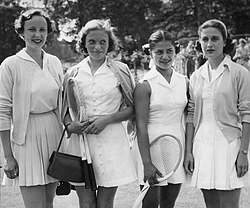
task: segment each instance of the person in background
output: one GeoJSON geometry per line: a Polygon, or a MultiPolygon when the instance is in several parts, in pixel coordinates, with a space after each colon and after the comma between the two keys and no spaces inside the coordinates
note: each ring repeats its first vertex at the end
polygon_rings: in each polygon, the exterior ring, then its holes
{"type": "Polygon", "coordinates": [[[172,34],[167,31],[159,29],[149,37],[149,45],[151,57],[154,63],[151,69],[143,78],[136,87],[134,95],[135,102],[136,120],[138,143],[141,157],[143,165],[142,170],[139,170],[139,182],[142,186],[147,180],[151,186],[143,201],[142,208],[156,208],[160,203],[160,207],[169,208],[173,208],[181,187],[181,184],[187,179],[184,168],[181,164],[176,172],[168,180],[168,186],[165,182],[158,185],[157,178],[162,175],[152,163],[150,154],[149,145],[152,140],[163,134],[170,134],[175,136],[184,144],[185,133],[184,132],[184,110],[187,103],[187,78],[183,75],[175,71],[173,67],[173,63],[177,53],[179,52],[179,44],[177,44],[172,34]]]}
{"type": "Polygon", "coordinates": [[[114,61],[107,56],[109,52],[114,51],[116,47],[117,39],[114,33],[114,29],[111,25],[110,20],[95,19],[86,23],[79,33],[79,39],[77,45],[78,50],[87,55],[81,62],[68,70],[65,76],[65,85],[70,77],[74,77],[77,81],[84,100],[86,112],[88,118],[86,122],[80,122],[76,120],[72,120],[68,112],[67,99],[67,94],[65,92],[62,117],[65,125],[71,134],[68,149],[69,153],[81,156],[80,142],[79,138],[75,136],[85,133],[89,146],[92,163],[98,188],[97,192],[85,188],[83,184],[74,183],[79,199],[80,208],[112,208],[114,203],[114,199],[118,186],[130,183],[137,179],[136,170],[133,161],[132,153],[130,149],[126,127],[123,122],[134,117],[134,107],[132,94],[134,89],[134,80],[127,65],[118,61],[114,61]]]}
{"type": "Polygon", "coordinates": [[[191,176],[191,185],[198,188],[202,191],[207,208],[238,208],[241,190],[244,186],[244,182],[250,181],[248,172],[249,166],[249,153],[248,153],[250,129],[250,73],[242,66],[232,61],[228,54],[233,50],[234,46],[224,23],[216,19],[212,19],[205,22],[200,26],[198,32],[200,45],[199,49],[207,57],[208,61],[192,74],[190,81],[190,99],[189,103],[186,130],[186,144],[184,165],[186,170],[191,176]]]}
{"type": "Polygon", "coordinates": [[[0,135],[6,164],[4,168],[4,173],[3,184],[8,185],[12,184],[20,187],[21,195],[26,208],[36,207],[37,208],[52,208],[57,184],[57,180],[47,175],[47,168],[49,164],[49,158],[58,145],[62,132],[62,124],[60,121],[60,117],[62,97],[62,88],[63,72],[61,63],[58,58],[45,52],[42,48],[46,42],[48,34],[52,31],[52,22],[47,14],[43,11],[39,9],[32,9],[22,13],[15,22],[15,29],[17,33],[25,42],[25,48],[16,54],[5,59],[0,66],[0,135]]]}
{"type": "Polygon", "coordinates": [[[243,38],[240,38],[239,40],[239,44],[237,48],[236,47],[236,52],[233,58],[234,61],[236,61],[236,63],[240,64],[245,67],[249,70],[250,70],[250,66],[248,62],[250,60],[248,48],[247,50],[246,45],[247,41],[243,38]]]}

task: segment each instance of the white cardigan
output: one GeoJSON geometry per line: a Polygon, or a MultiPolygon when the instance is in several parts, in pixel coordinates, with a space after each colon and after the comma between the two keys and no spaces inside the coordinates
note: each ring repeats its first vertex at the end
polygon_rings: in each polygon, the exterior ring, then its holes
{"type": "MultiPolygon", "coordinates": [[[[12,141],[20,145],[24,144],[28,121],[30,109],[30,93],[32,81],[34,73],[34,68],[38,66],[33,59],[23,50],[22,50],[15,55],[14,55],[7,58],[3,61],[0,67],[0,131],[11,130],[12,124],[13,123],[12,141]]],[[[62,98],[62,90],[63,72],[61,63],[59,59],[55,56],[49,54],[43,51],[44,53],[45,64],[48,64],[48,69],[52,75],[59,87],[58,106],[56,113],[58,116],[60,122],[60,117],[62,98]]]]}

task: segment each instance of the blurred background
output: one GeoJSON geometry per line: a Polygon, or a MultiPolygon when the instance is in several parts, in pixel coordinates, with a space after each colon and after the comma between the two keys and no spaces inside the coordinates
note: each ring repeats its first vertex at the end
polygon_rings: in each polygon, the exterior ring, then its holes
{"type": "Polygon", "coordinates": [[[109,56],[127,63],[136,76],[142,72],[140,71],[148,70],[150,57],[142,47],[146,48],[147,39],[152,32],[159,28],[164,28],[173,33],[180,42],[182,49],[176,60],[176,69],[181,73],[189,76],[202,62],[202,56],[195,51],[195,42],[198,38],[197,31],[198,27],[205,21],[212,18],[220,19],[226,24],[237,46],[240,37],[247,40],[250,35],[250,0],[146,0],[0,0],[0,63],[8,56],[12,55],[19,51],[25,44],[14,31],[13,23],[21,11],[33,7],[45,8],[55,22],[55,29],[54,33],[50,35],[44,50],[59,57],[63,64],[65,72],[72,65],[84,58],[74,50],[78,31],[83,27],[88,20],[99,18],[110,19],[113,24],[117,29],[116,33],[120,40],[120,46],[118,51],[109,56]]]}

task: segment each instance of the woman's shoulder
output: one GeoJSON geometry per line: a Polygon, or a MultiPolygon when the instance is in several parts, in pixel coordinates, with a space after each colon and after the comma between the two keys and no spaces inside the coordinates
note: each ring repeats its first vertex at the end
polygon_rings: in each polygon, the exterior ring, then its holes
{"type": "Polygon", "coordinates": [[[109,66],[110,62],[114,67],[118,67],[121,71],[127,74],[129,74],[129,70],[128,65],[120,61],[111,59],[112,58],[108,58],[107,63],[109,66]]]}
{"type": "Polygon", "coordinates": [[[1,64],[1,68],[8,68],[12,69],[18,67],[20,67],[21,62],[20,61],[19,57],[16,55],[12,55],[10,56],[6,58],[5,58],[1,64]]]}
{"type": "Polygon", "coordinates": [[[48,53],[45,54],[47,55],[49,60],[55,63],[60,64],[61,64],[61,60],[56,56],[48,53]]]}

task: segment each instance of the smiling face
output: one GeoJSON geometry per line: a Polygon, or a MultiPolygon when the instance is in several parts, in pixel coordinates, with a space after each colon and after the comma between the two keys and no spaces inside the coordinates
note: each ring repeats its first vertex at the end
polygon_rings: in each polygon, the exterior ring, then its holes
{"type": "Polygon", "coordinates": [[[48,32],[47,28],[47,23],[45,18],[41,16],[33,16],[30,20],[26,20],[24,26],[24,30],[22,35],[24,39],[26,46],[27,50],[33,49],[41,49],[42,47],[45,43],[47,39],[48,32]]]}
{"type": "Polygon", "coordinates": [[[162,70],[170,69],[172,67],[175,55],[175,48],[171,42],[172,41],[161,41],[156,43],[152,51],[151,50],[151,54],[157,69],[159,69],[160,68],[162,70]]]}
{"type": "Polygon", "coordinates": [[[223,57],[223,49],[225,45],[225,42],[221,33],[217,28],[212,27],[203,28],[200,34],[200,41],[203,54],[209,59],[218,58],[220,58],[219,59],[223,57]]]}
{"type": "Polygon", "coordinates": [[[89,57],[94,61],[104,61],[108,50],[109,44],[109,38],[107,32],[106,32],[103,30],[92,30],[94,31],[90,31],[88,35],[86,37],[86,41],[85,46],[87,50],[89,57]]]}

